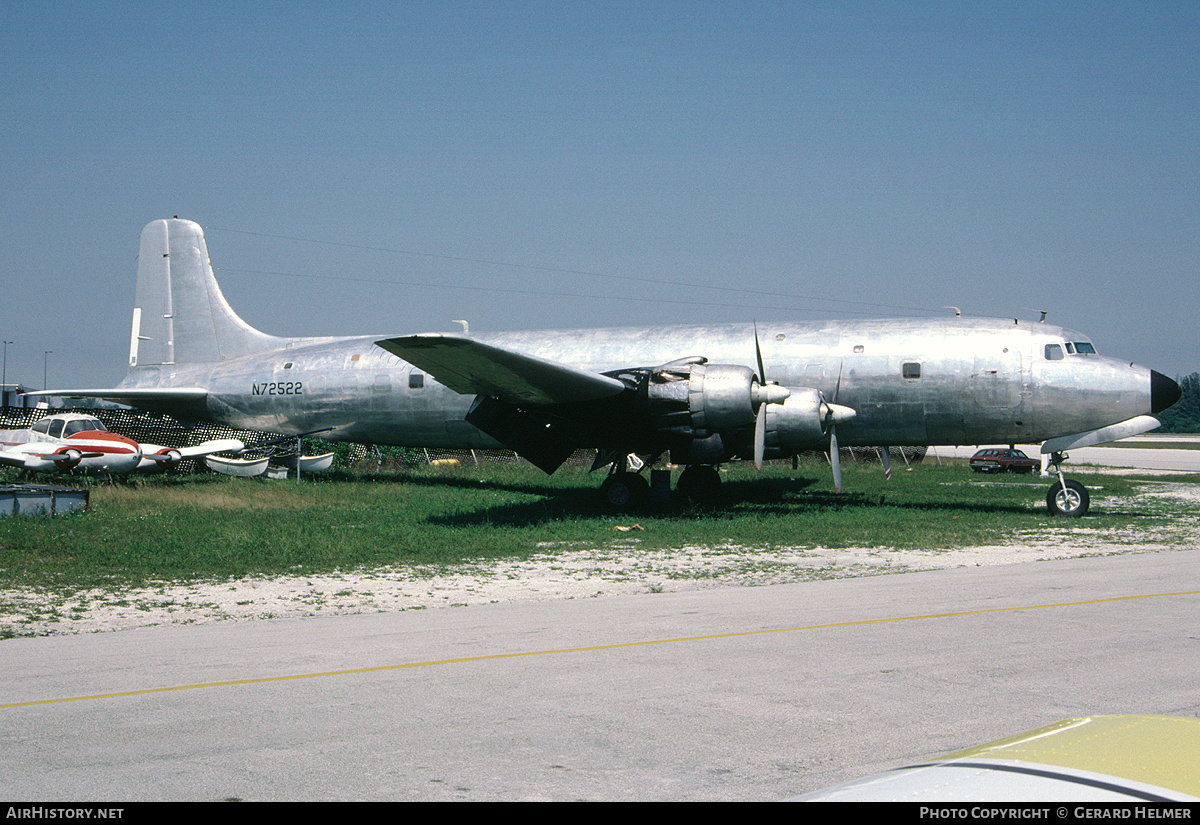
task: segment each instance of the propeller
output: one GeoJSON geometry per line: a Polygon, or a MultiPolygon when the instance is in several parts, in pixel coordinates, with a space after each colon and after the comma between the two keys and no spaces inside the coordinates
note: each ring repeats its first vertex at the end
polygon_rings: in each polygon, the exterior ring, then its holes
{"type": "Polygon", "coordinates": [[[31,453],[32,457],[43,460],[53,462],[59,470],[64,471],[74,469],[84,458],[97,458],[105,455],[99,452],[85,452],[72,448],[60,447],[54,451],[47,453],[31,453]]]}
{"type": "Polygon", "coordinates": [[[834,479],[835,492],[840,493],[842,489],[842,477],[840,455],[837,437],[836,428],[838,422],[850,420],[857,414],[854,409],[836,404],[840,392],[843,364],[840,363],[838,377],[832,402],[825,401],[822,393],[822,405],[824,409],[823,423],[830,435],[830,458],[834,479]]]}
{"type": "Polygon", "coordinates": [[[885,479],[890,481],[892,473],[890,454],[890,447],[886,446],[877,449],[879,452],[885,472],[885,479]]]}

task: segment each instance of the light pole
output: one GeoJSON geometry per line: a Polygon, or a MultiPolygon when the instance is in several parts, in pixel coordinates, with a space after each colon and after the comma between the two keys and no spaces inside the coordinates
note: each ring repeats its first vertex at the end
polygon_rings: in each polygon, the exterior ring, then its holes
{"type": "Polygon", "coordinates": [[[2,406],[6,411],[7,405],[7,397],[8,393],[7,388],[6,374],[7,356],[7,345],[15,343],[6,339],[3,343],[3,364],[2,373],[0,373],[0,397],[2,397],[2,406]]]}
{"type": "Polygon", "coordinates": [[[48,359],[48,355],[53,353],[53,351],[44,351],[44,373],[43,390],[47,390],[47,377],[48,359]]]}

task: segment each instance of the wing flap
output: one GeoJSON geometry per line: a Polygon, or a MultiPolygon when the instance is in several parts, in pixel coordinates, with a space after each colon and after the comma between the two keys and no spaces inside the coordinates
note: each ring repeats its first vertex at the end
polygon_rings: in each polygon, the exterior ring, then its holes
{"type": "Polygon", "coordinates": [[[461,394],[491,396],[522,405],[542,406],[593,401],[619,394],[627,388],[617,379],[552,361],[481,343],[473,339],[450,334],[429,333],[375,341],[377,345],[425,371],[440,383],[461,394]]]}

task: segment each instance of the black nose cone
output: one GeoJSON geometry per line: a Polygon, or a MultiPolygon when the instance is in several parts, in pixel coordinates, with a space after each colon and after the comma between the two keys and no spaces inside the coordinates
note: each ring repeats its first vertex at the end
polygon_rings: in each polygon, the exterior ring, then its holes
{"type": "Polygon", "coordinates": [[[1160,413],[1175,404],[1181,397],[1181,389],[1175,381],[1160,373],[1151,370],[1151,406],[1152,414],[1160,413]]]}

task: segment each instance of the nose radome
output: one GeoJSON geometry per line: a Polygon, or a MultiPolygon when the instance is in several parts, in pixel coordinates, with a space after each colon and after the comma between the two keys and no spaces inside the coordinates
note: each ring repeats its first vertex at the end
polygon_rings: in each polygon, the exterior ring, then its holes
{"type": "Polygon", "coordinates": [[[1175,404],[1181,397],[1182,393],[1178,383],[1157,371],[1151,370],[1151,408],[1152,414],[1160,413],[1175,404]]]}

